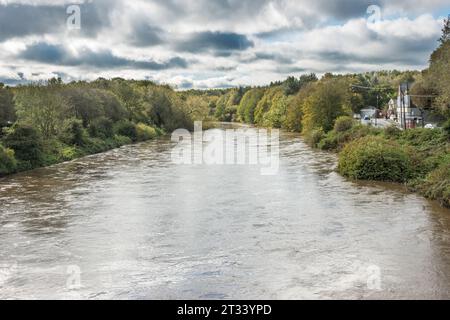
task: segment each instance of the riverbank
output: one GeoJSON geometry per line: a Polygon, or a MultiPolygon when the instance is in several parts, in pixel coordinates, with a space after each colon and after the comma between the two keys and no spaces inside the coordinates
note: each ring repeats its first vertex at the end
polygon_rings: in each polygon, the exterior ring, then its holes
{"type": "Polygon", "coordinates": [[[177,92],[169,86],[156,84],[149,81],[139,81],[116,78],[109,80],[100,78],[91,82],[78,82],[64,83],[59,79],[53,79],[43,82],[14,87],[5,87],[0,83],[0,159],[0,176],[47,166],[110,150],[125,145],[149,140],[178,128],[192,129],[194,121],[206,119],[209,113],[208,103],[194,94],[177,92]]]}
{"type": "Polygon", "coordinates": [[[418,129],[402,131],[395,127],[380,129],[362,125],[345,116],[336,120],[334,129],[326,134],[319,130],[314,130],[305,136],[305,139],[311,147],[338,153],[339,157],[338,172],[348,178],[358,180],[395,182],[404,184],[412,191],[417,192],[431,200],[437,200],[442,206],[450,208],[450,154],[449,133],[444,129],[418,129]]]}
{"type": "Polygon", "coordinates": [[[154,139],[165,134],[164,130],[146,125],[142,123],[135,124],[131,122],[120,122],[114,126],[106,120],[102,123],[98,123],[90,126],[89,130],[84,129],[79,122],[73,121],[66,126],[63,133],[64,138],[43,139],[36,130],[29,126],[18,126],[6,130],[6,134],[0,141],[0,177],[74,160],[83,157],[104,152],[124,146],[146,141],[154,139]]]}

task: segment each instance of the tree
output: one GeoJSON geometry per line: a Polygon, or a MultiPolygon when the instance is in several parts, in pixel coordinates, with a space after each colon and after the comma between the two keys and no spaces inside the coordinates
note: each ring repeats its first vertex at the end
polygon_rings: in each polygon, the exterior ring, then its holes
{"type": "Polygon", "coordinates": [[[17,111],[18,122],[37,128],[44,137],[47,138],[57,135],[62,126],[63,121],[70,112],[69,102],[61,93],[59,88],[51,86],[46,87],[41,85],[30,85],[20,89],[15,96],[15,100],[17,111]]]}
{"type": "Polygon", "coordinates": [[[297,93],[300,89],[300,81],[294,77],[293,78],[292,76],[287,78],[283,85],[284,94],[287,95],[293,95],[297,93]]]}
{"type": "Polygon", "coordinates": [[[345,79],[333,78],[329,77],[321,80],[316,86],[314,91],[305,101],[303,107],[303,112],[304,114],[302,123],[304,132],[307,133],[312,131],[315,129],[322,129],[325,133],[333,129],[335,120],[340,116],[346,115],[350,114],[350,94],[347,81],[345,79]]]}
{"type": "Polygon", "coordinates": [[[122,105],[124,106],[128,113],[128,120],[137,122],[142,121],[146,118],[145,111],[145,105],[142,100],[143,99],[143,95],[147,86],[145,83],[140,86],[132,82],[128,81],[118,78],[112,80],[112,90],[119,99],[122,105]]]}
{"type": "Polygon", "coordinates": [[[37,130],[30,126],[18,125],[11,129],[4,140],[4,146],[13,150],[14,151],[16,159],[19,160],[18,165],[19,170],[25,170],[34,168],[43,165],[43,152],[42,139],[40,134],[37,130]]]}
{"type": "Polygon", "coordinates": [[[104,139],[112,138],[114,135],[113,124],[112,120],[109,119],[105,117],[101,117],[96,119],[90,124],[88,129],[90,136],[99,138],[104,139]]]}
{"type": "Polygon", "coordinates": [[[138,137],[137,135],[137,131],[136,126],[135,124],[128,120],[125,119],[118,122],[114,125],[114,131],[117,135],[124,136],[129,138],[134,142],[136,142],[138,137]]]}
{"type": "Polygon", "coordinates": [[[215,113],[214,114],[215,118],[219,120],[219,121],[223,121],[224,119],[225,111],[226,107],[227,95],[222,95],[218,100],[216,103],[215,113]]]}
{"type": "Polygon", "coordinates": [[[0,177],[4,175],[6,175],[15,172],[16,168],[17,168],[17,164],[16,160],[14,156],[14,151],[11,149],[5,149],[0,143],[0,177]]]}
{"type": "Polygon", "coordinates": [[[300,88],[302,88],[310,83],[318,81],[318,79],[315,73],[309,73],[311,74],[306,74],[301,76],[299,80],[300,88]]]}
{"type": "Polygon", "coordinates": [[[186,103],[180,96],[169,87],[160,86],[149,87],[145,95],[146,105],[146,114],[149,116],[151,124],[164,129],[167,131],[172,131],[179,128],[191,129],[193,126],[186,103]]]}
{"type": "Polygon", "coordinates": [[[256,107],[258,103],[261,99],[264,94],[264,90],[260,88],[256,88],[248,91],[246,93],[241,100],[238,109],[238,114],[241,121],[252,124],[254,123],[254,114],[256,107]]]}
{"type": "Polygon", "coordinates": [[[219,99],[216,104],[215,117],[220,121],[230,121],[236,118],[237,110],[241,100],[242,96],[244,93],[245,89],[241,88],[233,89],[229,90],[223,95],[219,99]]]}
{"type": "Polygon", "coordinates": [[[283,95],[283,87],[281,86],[274,86],[269,88],[265,91],[265,92],[263,96],[258,103],[255,110],[254,119],[255,124],[262,125],[264,124],[265,116],[265,115],[271,108],[275,97],[283,95]]]}
{"type": "Polygon", "coordinates": [[[307,82],[302,88],[296,96],[292,99],[290,101],[287,107],[286,116],[283,127],[284,128],[290,131],[297,132],[301,132],[302,130],[303,109],[303,105],[305,101],[312,93],[315,87],[314,82],[307,82]]]}
{"type": "Polygon", "coordinates": [[[64,120],[64,124],[61,136],[61,140],[69,145],[84,146],[86,139],[86,133],[81,120],[75,118],[64,120]]]}
{"type": "Polygon", "coordinates": [[[442,35],[440,39],[439,40],[441,44],[445,44],[444,43],[450,40],[450,14],[447,19],[444,20],[444,25],[442,31],[442,35]]]}
{"type": "Polygon", "coordinates": [[[76,87],[71,87],[73,88],[68,88],[63,91],[64,96],[69,103],[70,109],[70,113],[74,116],[82,121],[84,127],[88,127],[89,124],[95,119],[104,115],[102,106],[100,98],[96,95],[96,91],[88,88],[76,87]]]}
{"type": "Polygon", "coordinates": [[[209,113],[209,106],[207,100],[202,97],[196,96],[188,96],[185,102],[188,116],[193,120],[191,121],[200,121],[206,119],[209,113]]]}
{"type": "Polygon", "coordinates": [[[299,92],[299,90],[309,83],[318,81],[318,79],[315,73],[309,73],[311,74],[306,74],[302,75],[298,80],[294,77],[288,77],[288,79],[283,83],[284,93],[287,95],[293,95],[299,92]]]}
{"type": "Polygon", "coordinates": [[[7,88],[6,89],[2,83],[0,83],[0,129],[5,126],[9,123],[15,121],[15,111],[13,99],[13,94],[11,90],[12,89],[7,88]]]}
{"type": "Polygon", "coordinates": [[[280,90],[272,98],[270,105],[270,109],[264,114],[263,121],[262,125],[266,127],[277,128],[281,128],[282,124],[285,122],[287,109],[289,102],[292,98],[292,96],[288,96],[284,95],[280,90]]]}
{"type": "Polygon", "coordinates": [[[438,92],[438,96],[435,100],[434,107],[438,112],[447,117],[450,117],[450,45],[450,41],[446,41],[434,52],[431,57],[429,70],[427,71],[426,78],[426,87],[433,88],[438,92]]]}

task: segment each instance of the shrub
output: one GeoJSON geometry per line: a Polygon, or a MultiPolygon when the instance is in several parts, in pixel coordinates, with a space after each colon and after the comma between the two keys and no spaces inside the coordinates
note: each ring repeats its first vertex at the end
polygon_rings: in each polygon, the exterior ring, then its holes
{"type": "Polygon", "coordinates": [[[114,137],[114,132],[112,119],[111,121],[110,119],[103,117],[96,119],[92,121],[88,128],[88,131],[91,137],[95,137],[103,139],[106,139],[114,137]]]}
{"type": "Polygon", "coordinates": [[[60,159],[63,161],[70,161],[75,159],[81,156],[82,155],[76,147],[72,146],[67,146],[63,148],[62,147],[60,154],[60,159]]]}
{"type": "Polygon", "coordinates": [[[339,133],[348,131],[352,128],[354,124],[354,120],[350,117],[346,116],[341,116],[336,119],[334,127],[334,131],[339,133]]]}
{"type": "Polygon", "coordinates": [[[423,181],[418,183],[415,189],[421,192],[425,196],[430,199],[434,200],[438,200],[442,205],[446,207],[450,207],[450,163],[446,163],[448,164],[443,165],[437,169],[431,172],[423,181]]]}
{"type": "Polygon", "coordinates": [[[446,121],[443,125],[443,129],[447,136],[448,137],[450,137],[450,119],[446,121]]]}
{"type": "Polygon", "coordinates": [[[61,135],[61,140],[65,143],[69,145],[73,145],[82,146],[86,141],[87,137],[83,124],[82,120],[77,119],[74,118],[64,121],[63,129],[61,135]]]}
{"type": "Polygon", "coordinates": [[[396,125],[392,125],[385,128],[384,132],[384,136],[387,138],[395,138],[395,139],[399,137],[402,133],[402,132],[396,125]]]}
{"type": "Polygon", "coordinates": [[[339,161],[338,170],[343,175],[353,179],[398,182],[405,182],[413,176],[413,164],[405,149],[396,143],[380,137],[369,136],[364,138],[359,139],[348,144],[339,155],[339,161]]]}
{"type": "Polygon", "coordinates": [[[140,123],[136,125],[137,139],[139,141],[144,141],[156,138],[158,135],[157,131],[152,127],[149,126],[142,123],[140,123]]]}
{"type": "Polygon", "coordinates": [[[14,156],[14,151],[11,149],[7,149],[0,145],[0,176],[6,175],[15,172],[17,168],[17,164],[16,160],[14,156]]]}
{"type": "Polygon", "coordinates": [[[427,149],[433,146],[439,146],[445,144],[447,141],[447,137],[445,133],[442,129],[431,129],[417,128],[419,129],[409,130],[403,131],[399,139],[402,142],[411,145],[427,149]]]}
{"type": "Polygon", "coordinates": [[[126,120],[124,120],[117,122],[114,126],[114,133],[118,135],[129,137],[133,142],[137,142],[137,130],[135,124],[130,121],[126,120]]]}
{"type": "Polygon", "coordinates": [[[156,128],[155,128],[157,135],[160,136],[166,135],[166,133],[164,129],[156,128]]]}
{"type": "Polygon", "coordinates": [[[332,131],[330,131],[318,144],[318,148],[322,150],[333,150],[337,149],[339,144],[338,139],[336,132],[332,131]]]}
{"type": "MultiPolygon", "coordinates": [[[[94,154],[104,152],[118,147],[121,146],[115,138],[104,139],[96,138],[89,138],[87,142],[83,148],[82,149],[84,153],[89,154],[94,154]]],[[[127,137],[123,137],[125,138],[127,143],[131,143],[131,139],[127,137]]]]}
{"type": "Polygon", "coordinates": [[[314,129],[305,134],[305,140],[307,143],[309,145],[313,147],[317,147],[318,143],[323,139],[324,135],[325,135],[323,130],[321,129],[314,129]]]}
{"type": "Polygon", "coordinates": [[[64,148],[65,144],[58,139],[54,138],[50,139],[48,139],[43,141],[43,147],[42,151],[43,157],[43,165],[46,166],[55,164],[61,162],[61,150],[64,148]]]}
{"type": "Polygon", "coordinates": [[[11,129],[4,140],[4,145],[8,148],[14,150],[15,156],[18,161],[17,165],[19,171],[35,168],[44,165],[43,152],[43,146],[41,137],[38,131],[32,127],[19,125],[11,129]]]}
{"type": "Polygon", "coordinates": [[[114,140],[116,144],[119,148],[119,146],[127,145],[132,143],[132,140],[128,137],[117,135],[115,135],[114,138],[114,140]]]}

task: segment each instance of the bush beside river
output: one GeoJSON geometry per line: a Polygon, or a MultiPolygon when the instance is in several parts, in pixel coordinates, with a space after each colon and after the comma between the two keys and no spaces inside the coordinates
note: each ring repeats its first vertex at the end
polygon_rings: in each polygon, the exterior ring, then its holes
{"type": "Polygon", "coordinates": [[[402,131],[393,126],[382,130],[364,126],[355,123],[342,131],[332,130],[327,134],[315,139],[309,138],[310,145],[314,147],[339,153],[339,160],[338,171],[343,175],[352,179],[397,182],[406,184],[411,190],[416,191],[430,199],[439,201],[443,206],[450,207],[450,135],[445,129],[418,129],[402,131]]]}

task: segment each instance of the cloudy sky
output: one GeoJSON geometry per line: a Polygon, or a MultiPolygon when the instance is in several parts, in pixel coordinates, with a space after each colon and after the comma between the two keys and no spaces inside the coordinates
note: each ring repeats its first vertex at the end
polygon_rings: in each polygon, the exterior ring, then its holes
{"type": "Polygon", "coordinates": [[[293,75],[313,72],[320,74],[327,72],[343,73],[387,69],[425,69],[430,54],[437,45],[443,18],[450,12],[449,0],[185,0],[92,0],[88,1],[40,0],[0,0],[0,81],[11,85],[59,76],[66,81],[82,79],[91,80],[101,77],[117,77],[152,80],[174,85],[181,89],[227,87],[241,85],[261,85],[293,75]],[[70,6],[77,3],[80,13],[80,21],[76,12],[70,6]],[[81,29],[76,28],[79,20],[81,29]]]}

